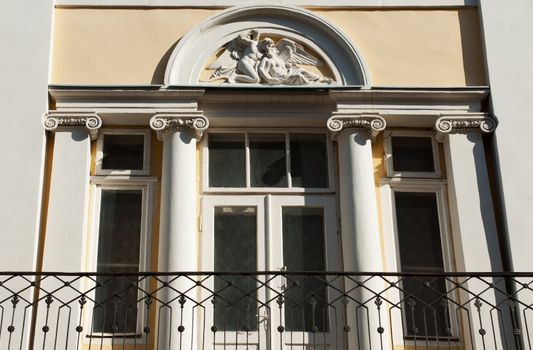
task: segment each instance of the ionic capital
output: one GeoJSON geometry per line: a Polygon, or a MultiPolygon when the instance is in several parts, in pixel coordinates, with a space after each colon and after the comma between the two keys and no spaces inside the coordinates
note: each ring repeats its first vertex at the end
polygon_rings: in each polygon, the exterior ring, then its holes
{"type": "Polygon", "coordinates": [[[382,131],[386,128],[386,122],[384,118],[376,114],[363,114],[361,115],[335,115],[329,118],[327,122],[327,128],[331,133],[332,139],[335,139],[338,134],[344,131],[363,129],[368,131],[372,139],[373,139],[382,131]]]}
{"type": "Polygon", "coordinates": [[[483,133],[489,133],[494,132],[498,124],[496,119],[484,114],[477,116],[443,116],[438,119],[437,120],[434,127],[437,132],[436,137],[437,141],[442,142],[446,136],[451,133],[466,133],[474,131],[479,131],[483,133]]]}
{"type": "Polygon", "coordinates": [[[207,118],[203,116],[201,112],[189,112],[185,114],[178,113],[174,114],[157,114],[150,119],[150,126],[155,132],[156,130],[158,140],[162,141],[164,133],[188,129],[194,132],[197,139],[201,139],[205,130],[209,127],[209,122],[207,118]]]}
{"type": "Polygon", "coordinates": [[[81,129],[86,128],[89,132],[91,139],[93,140],[97,138],[98,131],[102,124],[102,120],[96,113],[88,112],[63,112],[53,111],[45,114],[42,121],[43,126],[45,130],[54,132],[58,131],[76,129],[81,129]]]}

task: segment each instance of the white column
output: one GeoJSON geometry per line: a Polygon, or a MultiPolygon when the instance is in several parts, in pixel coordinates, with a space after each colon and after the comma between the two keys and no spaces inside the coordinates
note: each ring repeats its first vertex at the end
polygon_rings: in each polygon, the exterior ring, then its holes
{"type": "MultiPolygon", "coordinates": [[[[84,255],[86,248],[89,196],[91,134],[95,136],[102,122],[96,114],[49,113],[44,120],[44,128],[55,132],[46,227],[44,245],[42,270],[46,272],[79,272],[85,270],[84,255]]],[[[71,283],[72,288],[62,282],[74,281],[76,277],[61,277],[62,281],[52,277],[42,278],[39,305],[36,324],[35,348],[50,348],[57,341],[56,348],[76,348],[78,339],[77,326],[83,325],[80,321],[79,293],[74,290],[81,290],[81,279],[71,283]],[[45,299],[47,292],[53,292],[48,317],[45,299]],[[47,333],[43,330],[45,326],[49,327],[47,333]],[[68,301],[66,306],[60,306],[68,301]]]]}
{"type": "MultiPolygon", "coordinates": [[[[385,129],[385,120],[378,116],[334,116],[328,120],[328,127],[337,141],[339,158],[339,187],[342,248],[344,271],[363,272],[383,272],[383,266],[374,175],[371,140],[379,132],[385,129]]],[[[387,311],[384,307],[378,308],[379,300],[374,293],[378,293],[384,290],[384,282],[378,277],[363,276],[357,281],[364,281],[365,288],[357,287],[355,281],[347,280],[345,285],[348,291],[347,323],[350,328],[348,335],[348,345],[350,349],[390,349],[390,330],[387,329],[387,311]]]]}
{"type": "MultiPolygon", "coordinates": [[[[495,120],[484,117],[442,117],[436,122],[437,137],[444,145],[448,186],[448,196],[456,261],[458,271],[471,272],[502,272],[502,265],[498,237],[483,143],[482,132],[492,132],[496,126],[495,120]]],[[[469,334],[465,341],[467,348],[498,348],[513,349],[512,328],[507,329],[508,336],[506,340],[502,334],[504,325],[511,326],[506,302],[499,306],[500,314],[491,308],[490,304],[496,305],[501,303],[503,295],[488,287],[488,283],[495,283],[495,287],[505,290],[504,281],[484,278],[484,281],[473,279],[468,282],[467,288],[471,294],[462,293],[461,298],[472,301],[467,305],[473,338],[469,334]],[[477,308],[474,303],[474,294],[480,293],[481,308],[477,308]],[[491,325],[491,315],[494,319],[495,324],[491,325]]],[[[463,317],[467,317],[466,313],[462,313],[463,317]]]]}
{"type": "MultiPolygon", "coordinates": [[[[151,127],[158,132],[158,136],[163,142],[163,155],[160,228],[159,237],[159,259],[158,268],[160,272],[185,272],[198,270],[197,183],[196,145],[203,132],[209,126],[206,118],[200,115],[185,116],[181,115],[155,115],[150,122],[151,127]]],[[[158,349],[191,349],[194,341],[194,331],[193,308],[197,292],[184,293],[189,289],[194,287],[193,281],[185,277],[174,278],[169,276],[168,283],[171,288],[163,288],[165,301],[176,299],[160,310],[158,330],[158,349]],[[186,297],[182,313],[179,301],[180,296],[186,297]]]]}

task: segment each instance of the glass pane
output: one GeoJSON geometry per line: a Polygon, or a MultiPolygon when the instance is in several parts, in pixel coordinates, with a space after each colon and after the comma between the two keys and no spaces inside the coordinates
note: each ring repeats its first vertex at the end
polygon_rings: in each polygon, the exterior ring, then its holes
{"type": "Polygon", "coordinates": [[[251,187],[287,187],[286,151],[285,148],[285,134],[250,134],[249,138],[250,156],[251,187]]]}
{"type": "MultiPolygon", "coordinates": [[[[322,208],[296,207],[282,207],[283,258],[287,271],[325,271],[324,230],[324,213],[322,208]]],[[[288,331],[327,331],[327,301],[324,280],[318,276],[292,276],[287,277],[287,288],[285,292],[285,322],[288,331]]]]}
{"type": "Polygon", "coordinates": [[[399,137],[393,136],[391,142],[392,142],[393,166],[394,171],[432,172],[435,172],[434,165],[432,142],[430,137],[399,137]]]}
{"type": "MultiPolygon", "coordinates": [[[[257,211],[255,207],[216,207],[214,225],[215,233],[215,245],[214,267],[216,272],[257,272],[257,211]]],[[[249,276],[221,276],[215,278],[215,302],[214,323],[220,331],[257,330],[257,294],[254,290],[258,287],[255,279],[249,276]]]]}
{"type": "Polygon", "coordinates": [[[407,272],[444,272],[442,251],[436,193],[408,192],[395,192],[395,197],[397,221],[402,271],[407,272]]]}
{"type": "Polygon", "coordinates": [[[143,170],[144,154],[144,135],[126,135],[104,134],[103,150],[102,169],[127,170],[143,170]]]}
{"type": "Polygon", "coordinates": [[[216,134],[209,133],[209,186],[214,187],[246,187],[245,149],[245,138],[244,134],[216,134]]]}
{"type": "MultiPolygon", "coordinates": [[[[140,238],[141,232],[142,208],[142,190],[102,190],[98,245],[97,272],[130,273],[139,271],[140,238]]],[[[93,332],[102,333],[132,333],[136,332],[137,316],[136,302],[138,294],[136,286],[137,277],[122,277],[118,278],[98,277],[96,281],[102,285],[96,289],[95,298],[97,306],[94,311],[93,332]]]]}
{"type": "MultiPolygon", "coordinates": [[[[396,192],[395,197],[401,268],[402,272],[416,272],[439,273],[444,272],[444,269],[436,193],[396,192]]],[[[446,292],[445,282],[443,278],[437,277],[428,277],[424,278],[404,278],[402,285],[404,292],[405,332],[411,336],[446,336],[446,330],[449,326],[449,320],[444,299],[446,292]]]]}
{"type": "Polygon", "coordinates": [[[322,134],[290,134],[291,173],[292,187],[321,188],[328,187],[327,156],[326,145],[326,136],[322,134]]]}

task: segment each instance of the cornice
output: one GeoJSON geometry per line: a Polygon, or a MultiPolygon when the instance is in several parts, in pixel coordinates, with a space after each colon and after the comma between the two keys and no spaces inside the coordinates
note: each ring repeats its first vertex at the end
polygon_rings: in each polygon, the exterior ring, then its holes
{"type": "MultiPolygon", "coordinates": [[[[111,7],[172,8],[180,8],[184,7],[197,8],[224,8],[232,6],[256,4],[263,4],[265,1],[253,0],[147,0],[54,0],[55,7],[65,7],[69,8],[86,7],[97,7],[102,8],[111,7]]],[[[284,0],[284,4],[302,6],[312,8],[330,8],[335,7],[353,9],[364,8],[362,9],[373,8],[430,8],[467,7],[478,6],[478,0],[434,0],[430,1],[424,0],[381,0],[378,2],[374,0],[284,0]]]]}
{"type": "Polygon", "coordinates": [[[155,132],[156,130],[158,140],[162,141],[164,133],[188,129],[192,130],[195,134],[197,139],[201,139],[205,130],[209,127],[209,120],[198,111],[192,111],[187,113],[161,114],[157,114],[150,119],[150,126],[155,132]]]}
{"type": "Polygon", "coordinates": [[[337,113],[328,119],[327,124],[327,128],[331,133],[332,139],[336,139],[337,135],[342,132],[346,131],[346,132],[358,130],[367,130],[370,134],[373,141],[377,135],[386,128],[386,120],[377,114],[349,115],[345,115],[337,113]]]}
{"type": "Polygon", "coordinates": [[[475,131],[479,131],[483,133],[490,133],[494,132],[498,124],[497,120],[484,113],[479,113],[478,115],[460,116],[443,116],[438,119],[437,120],[434,127],[437,132],[436,138],[440,143],[449,133],[466,133],[475,131]]]}
{"type": "Polygon", "coordinates": [[[84,112],[76,112],[50,111],[43,116],[42,124],[45,130],[54,132],[59,131],[77,129],[87,129],[92,140],[96,139],[99,128],[102,126],[102,120],[96,113],[84,112]]]}

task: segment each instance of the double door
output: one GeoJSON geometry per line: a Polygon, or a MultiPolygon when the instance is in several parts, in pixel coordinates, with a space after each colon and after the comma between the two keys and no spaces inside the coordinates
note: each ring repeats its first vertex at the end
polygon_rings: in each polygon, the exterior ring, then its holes
{"type": "Polygon", "coordinates": [[[319,274],[293,274],[297,272],[311,272],[338,271],[340,267],[337,238],[335,197],[330,195],[281,195],[205,196],[202,205],[202,269],[229,274],[212,278],[212,307],[207,308],[205,320],[206,327],[211,329],[207,342],[212,344],[215,349],[233,348],[242,349],[279,349],[311,346],[315,348],[338,348],[340,340],[335,330],[340,318],[340,312],[330,305],[332,286],[325,283],[329,278],[319,274]],[[256,273],[260,271],[289,272],[281,275],[256,273]],[[250,274],[232,275],[236,272],[249,272],[250,274]]]}

